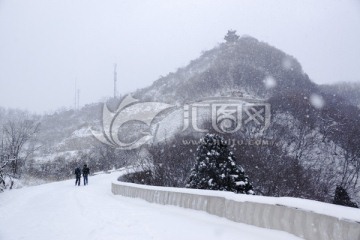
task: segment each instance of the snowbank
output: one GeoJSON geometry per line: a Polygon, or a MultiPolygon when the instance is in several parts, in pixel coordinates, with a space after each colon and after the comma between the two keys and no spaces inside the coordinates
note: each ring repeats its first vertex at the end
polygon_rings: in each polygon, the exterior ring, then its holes
{"type": "Polygon", "coordinates": [[[228,192],[213,191],[190,189],[170,188],[139,185],[130,183],[118,182],[112,182],[112,191],[114,194],[137,198],[141,198],[150,202],[167,205],[173,205],[181,207],[204,211],[217,216],[223,217],[236,222],[240,222],[266,228],[281,230],[309,240],[347,239],[348,240],[360,239],[360,210],[352,208],[344,207],[305,199],[265,197],[235,194],[228,192]]]}

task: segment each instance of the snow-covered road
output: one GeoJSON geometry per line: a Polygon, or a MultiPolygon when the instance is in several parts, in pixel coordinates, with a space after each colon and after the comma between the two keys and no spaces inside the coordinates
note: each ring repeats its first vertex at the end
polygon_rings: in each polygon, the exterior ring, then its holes
{"type": "Polygon", "coordinates": [[[146,240],[150,239],[163,240],[185,239],[189,240],[214,239],[224,239],[229,240],[236,239],[249,240],[268,239],[285,240],[300,239],[286,233],[232,222],[228,220],[197,211],[170,206],[165,206],[148,203],[144,200],[127,198],[113,195],[110,190],[111,181],[115,180],[120,173],[116,172],[111,174],[106,174],[90,177],[88,186],[75,187],[73,180],[53,183],[9,191],[0,194],[0,240],[65,240],[69,239],[80,240],[91,240],[96,239],[103,240],[120,239],[124,240],[131,239],[146,240]]]}

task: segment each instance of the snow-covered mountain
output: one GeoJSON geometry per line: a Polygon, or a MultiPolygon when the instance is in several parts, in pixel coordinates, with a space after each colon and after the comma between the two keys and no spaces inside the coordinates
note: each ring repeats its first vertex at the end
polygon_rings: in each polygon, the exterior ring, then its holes
{"type": "Polygon", "coordinates": [[[360,108],[360,84],[358,83],[352,82],[343,82],[345,83],[340,83],[329,85],[322,85],[320,86],[323,91],[333,95],[336,95],[341,97],[347,100],[360,108]]]}
{"type": "MultiPolygon", "coordinates": [[[[282,164],[287,165],[285,157],[317,173],[324,183],[331,182],[331,187],[320,186],[316,191],[324,191],[327,196],[331,195],[336,185],[341,184],[352,189],[355,195],[359,190],[359,173],[360,141],[360,109],[356,106],[357,102],[314,83],[303,70],[299,62],[293,57],[276,48],[249,36],[242,36],[237,41],[222,43],[208,51],[203,52],[200,57],[192,61],[186,66],[157,80],[150,86],[135,91],[132,96],[142,102],[152,101],[170,104],[175,106],[172,112],[158,120],[157,138],[160,142],[181,132],[184,114],[182,105],[216,97],[240,97],[250,100],[260,100],[271,105],[271,124],[264,137],[276,143],[275,148],[264,148],[260,151],[247,146],[236,148],[237,154],[244,156],[242,161],[249,173],[256,172],[259,166],[253,164],[254,158],[267,159],[272,156],[276,159],[282,159],[282,164]],[[332,175],[331,181],[326,179],[332,175]]],[[[48,115],[41,116],[41,131],[36,138],[42,147],[34,153],[34,159],[44,162],[51,161],[62,156],[66,160],[80,158],[78,154],[88,153],[92,149],[104,146],[92,136],[90,129],[101,129],[103,103],[95,103],[76,110],[67,110],[48,115]]],[[[250,132],[242,132],[231,136],[242,139],[258,137],[250,132]]],[[[115,110],[123,98],[115,100],[111,98],[107,103],[110,109],[115,110]]],[[[110,154],[108,149],[91,158],[102,158],[103,154],[110,154]]],[[[129,135],[134,132],[133,127],[121,133],[129,135]]],[[[253,181],[263,182],[262,178],[253,181]]],[[[275,170],[271,167],[265,171],[275,170]]],[[[276,161],[272,166],[280,164],[276,161]]]]}
{"type": "Polygon", "coordinates": [[[316,86],[303,71],[301,66],[296,59],[273,47],[254,38],[248,36],[244,36],[234,43],[223,43],[213,49],[205,52],[197,59],[192,61],[185,67],[180,69],[176,72],[161,78],[154,82],[152,86],[139,90],[133,95],[146,101],[147,100],[184,103],[211,96],[216,96],[227,95],[238,92],[264,98],[268,98],[279,93],[296,89],[300,89],[308,91],[315,90],[316,86]]]}
{"type": "MultiPolygon", "coordinates": [[[[223,43],[213,49],[205,52],[197,59],[190,62],[186,67],[178,69],[175,73],[170,73],[154,82],[151,86],[138,90],[132,94],[134,98],[144,101],[155,101],[180,105],[186,103],[202,100],[207,97],[222,96],[244,96],[252,98],[268,99],[289,93],[299,91],[305,96],[317,91],[317,87],[302,70],[301,66],[296,59],[275,48],[248,36],[244,36],[236,43],[223,43]]],[[[102,104],[98,103],[85,106],[79,110],[66,110],[57,112],[53,114],[42,116],[41,121],[41,131],[38,138],[43,146],[39,154],[48,154],[58,152],[86,149],[93,143],[89,129],[95,126],[100,126],[102,118],[102,104]]],[[[115,108],[119,101],[113,101],[109,104],[115,108]]]]}

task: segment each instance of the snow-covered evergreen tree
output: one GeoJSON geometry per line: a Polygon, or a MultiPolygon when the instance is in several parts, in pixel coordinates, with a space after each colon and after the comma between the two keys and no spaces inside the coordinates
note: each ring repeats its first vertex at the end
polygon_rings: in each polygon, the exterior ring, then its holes
{"type": "Polygon", "coordinates": [[[240,166],[236,165],[233,153],[229,150],[227,145],[223,138],[215,134],[208,134],[203,138],[201,139],[201,143],[197,149],[197,156],[195,165],[191,171],[186,187],[190,188],[229,191],[246,194],[254,194],[251,183],[250,183],[248,178],[245,174],[244,169],[240,166]]]}

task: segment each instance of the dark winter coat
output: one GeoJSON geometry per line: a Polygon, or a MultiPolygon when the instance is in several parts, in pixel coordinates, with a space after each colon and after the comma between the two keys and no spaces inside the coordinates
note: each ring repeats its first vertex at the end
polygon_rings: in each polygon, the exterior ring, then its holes
{"type": "Polygon", "coordinates": [[[75,173],[76,177],[80,177],[81,176],[81,172],[80,168],[77,167],[75,170],[75,173]]]}
{"type": "Polygon", "coordinates": [[[85,176],[89,175],[90,171],[90,170],[87,166],[83,166],[85,167],[82,169],[82,173],[84,177],[85,176]]]}

